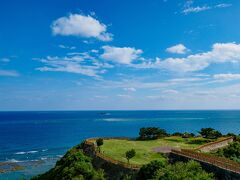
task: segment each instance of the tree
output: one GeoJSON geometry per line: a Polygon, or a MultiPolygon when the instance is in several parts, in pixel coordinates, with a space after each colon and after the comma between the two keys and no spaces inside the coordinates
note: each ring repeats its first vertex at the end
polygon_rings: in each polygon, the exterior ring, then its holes
{"type": "Polygon", "coordinates": [[[202,137],[211,139],[215,139],[221,137],[222,135],[220,132],[212,128],[202,128],[200,132],[199,132],[202,136],[202,137]]]}
{"type": "Polygon", "coordinates": [[[96,141],[97,146],[100,153],[100,148],[103,144],[103,139],[102,138],[98,138],[96,141]]]}
{"type": "Polygon", "coordinates": [[[153,179],[153,178],[156,174],[156,173],[160,168],[164,168],[166,165],[166,163],[161,161],[155,160],[149,163],[142,166],[139,171],[137,178],[139,180],[153,179]]]}
{"type": "Polygon", "coordinates": [[[135,156],[136,154],[136,153],[134,149],[130,149],[132,150],[126,151],[125,155],[128,162],[129,164],[129,160],[135,156]]]}
{"type": "Polygon", "coordinates": [[[156,139],[167,136],[168,135],[166,131],[163,129],[162,129],[155,127],[147,127],[145,128],[141,128],[139,132],[139,139],[142,140],[147,140],[156,139]]]}
{"type": "Polygon", "coordinates": [[[182,138],[190,138],[196,136],[192,133],[190,133],[186,132],[182,134],[182,138]]]}

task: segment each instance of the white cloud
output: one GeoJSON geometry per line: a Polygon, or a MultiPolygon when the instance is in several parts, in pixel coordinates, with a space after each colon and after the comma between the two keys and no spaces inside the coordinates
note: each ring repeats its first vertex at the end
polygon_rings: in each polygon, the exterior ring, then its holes
{"type": "Polygon", "coordinates": [[[64,49],[68,49],[73,50],[77,48],[74,46],[68,46],[60,44],[58,47],[64,49]]]}
{"type": "Polygon", "coordinates": [[[42,71],[47,71],[64,72],[80,74],[92,77],[100,77],[99,74],[102,74],[106,72],[105,68],[113,68],[110,64],[99,62],[95,58],[91,56],[86,52],[84,53],[77,53],[71,54],[67,56],[62,57],[54,56],[56,57],[49,56],[45,58],[41,59],[35,59],[37,60],[43,63],[44,63],[45,66],[37,68],[37,70],[42,71]]]}
{"type": "Polygon", "coordinates": [[[172,53],[180,54],[184,54],[189,50],[182,44],[178,44],[176,45],[175,45],[166,49],[167,52],[172,53]]]}
{"type": "Polygon", "coordinates": [[[224,8],[232,6],[232,4],[231,4],[221,3],[223,4],[219,4],[214,7],[218,8],[224,8]]]}
{"type": "Polygon", "coordinates": [[[229,73],[225,74],[217,74],[213,75],[213,78],[217,80],[224,81],[239,80],[240,78],[240,74],[236,74],[229,73]]]}
{"type": "Polygon", "coordinates": [[[185,5],[184,3],[184,8],[182,12],[182,13],[187,14],[192,13],[196,13],[208,10],[219,8],[226,8],[232,6],[232,4],[227,4],[225,3],[219,4],[212,6],[205,5],[203,6],[191,6],[193,5],[193,1],[189,0],[190,1],[186,1],[185,5]]]}
{"type": "Polygon", "coordinates": [[[107,32],[107,26],[96,19],[89,15],[86,16],[81,14],[70,14],[70,15],[66,17],[62,17],[54,21],[51,26],[53,34],[55,35],[72,36],[78,36],[88,38],[95,38],[102,41],[111,41],[113,35],[107,32]]]}
{"type": "Polygon", "coordinates": [[[198,6],[196,7],[189,7],[183,10],[183,13],[186,14],[193,13],[197,13],[203,11],[205,11],[211,9],[211,7],[207,6],[201,6],[203,7],[198,6]]]}
{"type": "Polygon", "coordinates": [[[126,91],[128,91],[135,92],[136,90],[136,89],[132,87],[128,87],[130,88],[122,88],[126,91]]]}
{"type": "Polygon", "coordinates": [[[15,77],[19,76],[19,73],[13,70],[0,70],[0,76],[8,76],[15,77]]]}
{"type": "Polygon", "coordinates": [[[170,89],[166,90],[164,90],[163,93],[166,94],[176,94],[180,93],[176,90],[170,89]]]}
{"type": "Polygon", "coordinates": [[[190,55],[184,58],[169,58],[162,60],[158,58],[153,62],[152,61],[148,62],[145,62],[139,65],[135,65],[134,67],[139,68],[155,68],[166,69],[171,71],[182,72],[190,72],[199,71],[204,69],[210,66],[211,64],[216,63],[239,63],[240,61],[240,44],[232,43],[216,43],[212,46],[212,50],[207,52],[190,55]]]}
{"type": "Polygon", "coordinates": [[[136,49],[132,47],[122,47],[106,46],[101,47],[103,48],[104,52],[100,57],[106,60],[108,60],[122,64],[131,64],[133,60],[135,60],[140,57],[140,55],[144,52],[140,49],[136,49]]]}
{"type": "Polygon", "coordinates": [[[123,94],[119,94],[116,96],[123,98],[131,98],[131,96],[129,95],[123,94]]]}

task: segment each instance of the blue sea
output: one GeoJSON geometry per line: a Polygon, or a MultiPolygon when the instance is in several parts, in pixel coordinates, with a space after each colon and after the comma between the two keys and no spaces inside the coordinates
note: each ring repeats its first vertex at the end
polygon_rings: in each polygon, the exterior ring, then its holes
{"type": "MultiPolygon", "coordinates": [[[[240,111],[219,111],[214,111],[66,111],[10,112],[0,112],[0,162],[12,162],[24,166],[23,170],[13,172],[9,172],[0,174],[0,179],[10,179],[29,178],[40,173],[45,172],[54,166],[55,162],[71,147],[78,144],[86,138],[102,136],[107,137],[117,136],[134,137],[138,136],[138,132],[140,127],[154,126],[166,129],[169,133],[176,132],[190,132],[197,133],[200,128],[205,127],[212,127],[224,133],[232,132],[232,133],[240,134],[240,111]]],[[[0,167],[9,169],[8,165],[0,167]]]]}

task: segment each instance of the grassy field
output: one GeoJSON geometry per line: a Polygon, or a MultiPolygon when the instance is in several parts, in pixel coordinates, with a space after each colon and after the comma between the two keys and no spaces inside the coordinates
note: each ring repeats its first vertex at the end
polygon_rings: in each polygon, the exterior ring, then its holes
{"type": "Polygon", "coordinates": [[[123,162],[127,162],[126,158],[125,157],[125,152],[133,148],[136,152],[136,156],[130,160],[130,163],[140,165],[148,163],[153,160],[157,160],[156,159],[164,161],[167,159],[160,153],[154,152],[154,150],[153,149],[158,147],[169,146],[177,148],[186,148],[190,149],[195,148],[202,144],[206,143],[207,140],[200,137],[194,138],[171,137],[166,137],[161,139],[144,141],[126,140],[112,139],[108,140],[104,140],[104,144],[101,148],[101,152],[107,156],[112,158],[123,162]]]}

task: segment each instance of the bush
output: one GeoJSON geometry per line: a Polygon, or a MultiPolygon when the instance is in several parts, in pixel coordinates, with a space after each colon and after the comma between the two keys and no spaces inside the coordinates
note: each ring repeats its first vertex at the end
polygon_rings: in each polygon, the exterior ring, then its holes
{"type": "Polygon", "coordinates": [[[139,134],[139,139],[142,140],[150,140],[157,139],[162,137],[166,137],[168,135],[166,131],[163,129],[162,129],[155,127],[149,127],[145,128],[141,128],[139,134]]]}
{"type": "Polygon", "coordinates": [[[196,136],[192,133],[190,133],[186,132],[182,134],[182,138],[190,138],[196,136]]]}
{"type": "Polygon", "coordinates": [[[209,180],[213,180],[214,178],[213,174],[212,173],[208,173],[203,170],[200,164],[194,161],[190,161],[186,163],[180,162],[178,162],[172,165],[168,165],[164,168],[160,168],[155,174],[155,175],[154,179],[169,180],[209,180]]]}
{"type": "Polygon", "coordinates": [[[230,142],[229,146],[226,147],[218,150],[216,153],[217,155],[225,157],[235,161],[240,162],[240,142],[236,141],[231,143],[230,142]]]}
{"type": "Polygon", "coordinates": [[[163,168],[167,165],[164,162],[155,160],[156,161],[151,161],[149,164],[143,165],[139,171],[137,178],[137,179],[142,180],[151,179],[155,176],[157,171],[161,168],[163,168]]]}
{"type": "Polygon", "coordinates": [[[200,132],[198,133],[200,133],[202,137],[211,139],[215,139],[221,137],[222,135],[220,132],[212,128],[202,128],[200,132]]]}
{"type": "Polygon", "coordinates": [[[153,179],[160,180],[213,180],[214,178],[212,173],[208,173],[203,170],[200,164],[194,161],[190,161],[186,163],[180,162],[178,162],[172,165],[170,164],[165,164],[159,161],[153,161],[146,165],[143,165],[139,171],[137,178],[139,180],[153,179]]]}
{"type": "Polygon", "coordinates": [[[171,135],[173,136],[182,136],[183,134],[184,133],[176,132],[171,135]]]}
{"type": "Polygon", "coordinates": [[[57,180],[62,179],[60,180],[75,179],[90,179],[103,180],[104,178],[104,174],[102,170],[96,171],[93,167],[91,162],[91,158],[88,157],[84,155],[81,149],[77,149],[80,147],[78,145],[70,150],[58,161],[57,160],[56,166],[47,172],[41,175],[31,178],[34,180],[47,180],[45,179],[57,180]]]}

